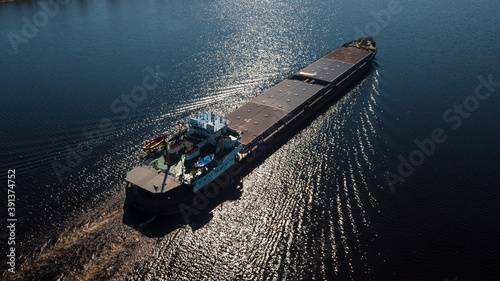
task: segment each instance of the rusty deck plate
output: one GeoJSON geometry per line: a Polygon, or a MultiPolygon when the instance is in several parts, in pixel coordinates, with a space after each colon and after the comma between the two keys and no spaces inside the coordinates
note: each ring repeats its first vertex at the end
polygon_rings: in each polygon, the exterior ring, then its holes
{"type": "Polygon", "coordinates": [[[328,82],[332,82],[343,74],[349,69],[353,66],[353,64],[340,61],[322,58],[315,62],[295,74],[297,75],[304,76],[311,78],[328,82]]]}
{"type": "Polygon", "coordinates": [[[229,114],[228,119],[231,120],[229,127],[241,134],[241,142],[243,145],[247,145],[281,119],[286,116],[289,112],[284,110],[274,108],[270,106],[257,104],[251,101],[229,114]]]}
{"type": "Polygon", "coordinates": [[[301,85],[295,89],[290,93],[271,104],[273,107],[284,110],[290,112],[297,108],[306,101],[313,97],[317,93],[324,88],[323,86],[305,83],[301,83],[301,85]]]}
{"type": "Polygon", "coordinates": [[[322,58],[339,61],[343,62],[355,64],[359,62],[371,54],[371,52],[353,47],[340,47],[322,58]]]}
{"type": "Polygon", "coordinates": [[[244,105],[238,108],[228,115],[230,122],[229,127],[241,134],[242,138],[241,142],[244,146],[253,141],[256,137],[260,135],[280,120],[324,88],[323,86],[311,84],[301,81],[288,79],[271,88],[244,105]]]}

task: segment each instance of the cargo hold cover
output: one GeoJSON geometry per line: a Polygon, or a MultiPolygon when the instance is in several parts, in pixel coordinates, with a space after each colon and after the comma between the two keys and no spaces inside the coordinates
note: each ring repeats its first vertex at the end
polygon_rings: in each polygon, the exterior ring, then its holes
{"type": "Polygon", "coordinates": [[[298,108],[324,88],[323,86],[296,80],[287,79],[271,88],[244,105],[238,108],[228,115],[228,118],[231,122],[229,127],[237,132],[241,134],[241,143],[245,145],[249,144],[256,138],[269,129],[291,112],[298,108]]]}

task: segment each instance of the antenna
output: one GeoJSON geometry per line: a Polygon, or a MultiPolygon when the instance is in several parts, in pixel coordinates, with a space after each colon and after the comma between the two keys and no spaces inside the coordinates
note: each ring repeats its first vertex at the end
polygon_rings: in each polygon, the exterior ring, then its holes
{"type": "Polygon", "coordinates": [[[359,47],[361,47],[361,45],[363,42],[367,37],[366,35],[358,44],[359,47]]]}

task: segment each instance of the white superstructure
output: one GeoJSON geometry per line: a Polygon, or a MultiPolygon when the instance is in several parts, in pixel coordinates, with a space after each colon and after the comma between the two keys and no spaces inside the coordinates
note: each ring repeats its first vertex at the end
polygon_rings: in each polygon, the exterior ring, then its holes
{"type": "Polygon", "coordinates": [[[190,133],[195,134],[203,135],[203,136],[215,138],[220,137],[220,135],[226,132],[227,125],[229,125],[230,121],[221,117],[210,114],[201,114],[197,116],[188,120],[188,124],[189,124],[191,128],[190,133]]]}

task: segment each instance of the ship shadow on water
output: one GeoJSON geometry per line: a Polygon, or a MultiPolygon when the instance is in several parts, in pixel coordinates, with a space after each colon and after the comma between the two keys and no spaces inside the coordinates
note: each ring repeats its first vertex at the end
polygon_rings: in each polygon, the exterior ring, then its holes
{"type": "Polygon", "coordinates": [[[151,238],[157,238],[165,236],[177,229],[189,227],[194,231],[198,230],[210,222],[213,217],[212,211],[217,207],[227,201],[235,201],[240,199],[243,193],[242,186],[242,180],[256,168],[262,164],[268,157],[274,153],[298,133],[307,127],[310,123],[321,115],[325,113],[327,109],[334,105],[348,93],[357,87],[362,87],[372,74],[374,68],[378,68],[378,65],[374,59],[372,69],[361,75],[345,89],[341,91],[334,97],[320,105],[317,109],[311,112],[304,118],[289,128],[286,133],[279,134],[274,138],[270,144],[260,146],[255,150],[255,153],[244,159],[234,171],[239,171],[231,175],[233,182],[228,185],[219,189],[216,196],[205,196],[206,190],[197,191],[203,195],[193,198],[198,202],[190,202],[183,206],[179,206],[179,212],[166,215],[147,214],[125,204],[124,208],[123,223],[144,235],[151,238]]]}

